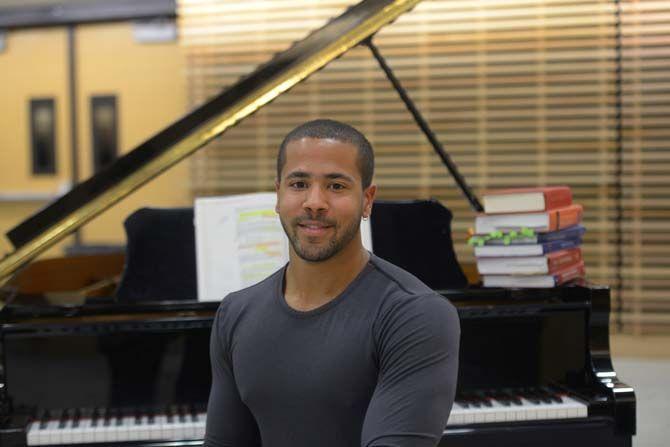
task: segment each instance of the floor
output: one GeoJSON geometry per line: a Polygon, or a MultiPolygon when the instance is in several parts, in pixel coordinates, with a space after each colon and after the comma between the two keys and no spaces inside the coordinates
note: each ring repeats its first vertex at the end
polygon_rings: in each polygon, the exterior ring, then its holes
{"type": "Polygon", "coordinates": [[[670,337],[637,337],[613,336],[611,341],[614,366],[620,379],[634,388],[636,392],[637,412],[637,434],[632,441],[635,447],[670,447],[670,337]]]}

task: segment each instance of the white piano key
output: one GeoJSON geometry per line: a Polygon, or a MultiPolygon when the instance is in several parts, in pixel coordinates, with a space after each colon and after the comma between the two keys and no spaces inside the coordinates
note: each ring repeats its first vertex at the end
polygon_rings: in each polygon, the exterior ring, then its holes
{"type": "Polygon", "coordinates": [[[206,413],[202,412],[196,415],[197,422],[196,427],[196,435],[195,439],[204,439],[205,435],[206,427],[206,413]]]}
{"type": "Polygon", "coordinates": [[[576,418],[584,418],[588,416],[588,406],[581,402],[568,396],[562,396],[563,402],[542,402],[534,403],[525,398],[520,398],[521,405],[514,404],[506,405],[495,399],[490,400],[491,406],[480,405],[478,408],[472,405],[465,406],[455,401],[447,426],[477,424],[483,424],[499,422],[506,422],[576,418]]]}
{"type": "Polygon", "coordinates": [[[81,443],[91,442],[92,433],[91,422],[91,418],[83,418],[79,420],[79,424],[77,428],[73,429],[72,440],[71,442],[76,444],[81,443]]]}
{"type": "Polygon", "coordinates": [[[39,421],[36,421],[29,424],[27,428],[27,445],[39,445],[40,434],[39,425],[39,421]]]}
{"type": "Polygon", "coordinates": [[[60,444],[61,436],[58,430],[59,420],[50,420],[44,432],[44,436],[47,442],[51,444],[60,444]]]}
{"type": "Polygon", "coordinates": [[[121,424],[118,428],[117,435],[117,442],[121,442],[132,441],[133,439],[130,431],[135,418],[131,416],[124,416],[121,420],[121,424]]]}
{"type": "Polygon", "coordinates": [[[71,419],[67,420],[66,420],[64,425],[61,429],[59,426],[59,430],[61,434],[61,443],[64,444],[68,444],[72,443],[72,438],[73,426],[72,428],[73,420],[71,419]]]}

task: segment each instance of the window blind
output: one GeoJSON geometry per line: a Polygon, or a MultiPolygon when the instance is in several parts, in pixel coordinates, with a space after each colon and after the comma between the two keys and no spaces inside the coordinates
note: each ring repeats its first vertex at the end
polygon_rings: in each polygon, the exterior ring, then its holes
{"type": "MultiPolygon", "coordinates": [[[[584,204],[586,232],[584,250],[589,280],[621,288],[613,291],[616,327],[624,331],[670,331],[670,301],[665,292],[670,282],[666,228],[669,218],[667,167],[670,156],[664,125],[670,96],[665,58],[670,2],[537,0],[479,1],[437,0],[424,2],[376,35],[375,42],[477,194],[492,188],[557,184],[570,184],[576,202],[584,204]]],[[[474,223],[473,212],[366,48],[355,48],[194,155],[191,162],[191,189],[194,196],[237,193],[273,189],[276,150],[285,133],[303,121],[323,116],[351,123],[367,135],[376,150],[376,177],[380,198],[437,198],[454,212],[453,234],[460,262],[473,262],[472,249],[466,245],[467,231],[474,223]]],[[[188,60],[189,95],[193,105],[199,104],[344,10],[355,1],[278,0],[251,2],[202,0],[181,0],[178,4],[181,41],[188,60]]]]}

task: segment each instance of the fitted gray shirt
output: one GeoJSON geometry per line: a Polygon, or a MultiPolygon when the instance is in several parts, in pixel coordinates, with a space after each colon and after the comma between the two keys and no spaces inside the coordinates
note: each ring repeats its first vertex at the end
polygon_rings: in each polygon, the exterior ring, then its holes
{"type": "Polygon", "coordinates": [[[432,447],[438,444],[452,406],[456,387],[460,330],[457,313],[453,305],[409,273],[372,254],[370,261],[352,283],[338,296],[323,306],[310,311],[297,311],[288,306],[283,295],[284,268],[258,284],[229,295],[222,301],[214,321],[211,338],[212,385],[208,407],[205,443],[206,447],[331,447],[385,446],[402,447],[432,447]]]}

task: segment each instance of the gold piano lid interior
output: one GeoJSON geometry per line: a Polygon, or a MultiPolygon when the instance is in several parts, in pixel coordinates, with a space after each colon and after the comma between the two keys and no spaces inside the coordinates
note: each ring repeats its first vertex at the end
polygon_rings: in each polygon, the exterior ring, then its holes
{"type": "Polygon", "coordinates": [[[115,161],[112,165],[75,187],[69,192],[9,231],[7,235],[15,250],[0,260],[0,284],[5,283],[13,272],[147,182],[194,152],[201,147],[332,61],[371,36],[383,27],[414,7],[421,0],[364,0],[348,9],[343,13],[255,70],[219,95],[172,124],[115,161]]]}

